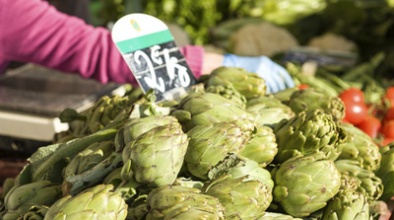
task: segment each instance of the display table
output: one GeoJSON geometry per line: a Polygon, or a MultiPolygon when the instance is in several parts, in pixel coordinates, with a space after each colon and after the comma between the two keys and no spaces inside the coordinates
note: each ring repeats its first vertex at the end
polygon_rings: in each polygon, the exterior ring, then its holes
{"type": "Polygon", "coordinates": [[[91,79],[84,79],[76,74],[69,74],[38,66],[30,64],[29,64],[8,72],[0,78],[0,136],[19,138],[38,141],[48,141],[52,140],[54,134],[68,129],[68,125],[60,121],[58,117],[61,112],[66,108],[72,108],[80,112],[90,107],[99,97],[109,94],[116,94],[123,95],[125,91],[121,85],[110,83],[105,85],[91,79]]]}

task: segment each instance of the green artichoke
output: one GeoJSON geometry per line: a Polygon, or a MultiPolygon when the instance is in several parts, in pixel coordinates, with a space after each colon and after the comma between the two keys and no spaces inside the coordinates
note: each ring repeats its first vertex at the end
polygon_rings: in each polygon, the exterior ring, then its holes
{"type": "Polygon", "coordinates": [[[99,184],[80,193],[74,196],[69,195],[60,199],[50,207],[45,216],[44,220],[89,219],[103,219],[122,220],[126,219],[127,213],[127,205],[119,194],[112,192],[114,186],[110,185],[99,184]]]}
{"type": "Polygon", "coordinates": [[[380,149],[382,156],[380,167],[376,172],[376,175],[381,179],[384,186],[384,190],[381,199],[387,202],[394,196],[394,143],[391,143],[393,144],[387,146],[380,149]]]}
{"type": "Polygon", "coordinates": [[[44,147],[40,147],[35,153],[33,153],[29,159],[30,163],[29,166],[31,167],[23,174],[29,175],[32,180],[35,181],[43,179],[51,180],[53,182],[62,182],[64,178],[59,178],[60,175],[63,169],[66,165],[66,161],[74,157],[79,153],[95,142],[99,142],[109,140],[113,140],[118,130],[121,125],[117,124],[112,127],[101,130],[97,132],[80,138],[76,138],[63,143],[52,144],[44,147]]]}
{"type": "Polygon", "coordinates": [[[61,121],[69,123],[69,128],[68,132],[74,137],[80,137],[88,135],[96,132],[102,129],[113,121],[126,107],[130,106],[130,103],[128,97],[123,97],[116,95],[111,96],[105,95],[95,102],[93,106],[86,110],[80,113],[73,109],[67,108],[61,112],[60,117],[61,121]]]}
{"type": "Polygon", "coordinates": [[[233,158],[229,157],[230,162],[224,161],[219,165],[216,168],[223,166],[222,168],[217,171],[210,181],[205,183],[202,189],[204,193],[212,196],[218,198],[220,202],[225,208],[225,215],[226,219],[258,219],[263,216],[265,211],[271,203],[272,199],[272,191],[274,184],[269,171],[259,167],[255,161],[244,158],[233,158]]]}
{"type": "Polygon", "coordinates": [[[242,130],[237,124],[224,122],[209,124],[194,126],[187,134],[190,139],[186,154],[184,160],[184,162],[188,172],[193,176],[203,180],[209,180],[208,174],[211,169],[231,153],[239,153],[249,139],[251,134],[247,131],[242,130]]]}
{"type": "Polygon", "coordinates": [[[90,133],[94,133],[103,128],[115,119],[116,117],[122,110],[130,105],[128,97],[123,97],[116,95],[112,96],[104,96],[99,99],[92,108],[88,110],[87,115],[87,125],[89,129],[90,133]]]}
{"type": "Polygon", "coordinates": [[[149,194],[147,200],[148,205],[150,208],[145,220],[181,219],[216,219],[218,220],[225,219],[224,214],[225,209],[218,199],[212,196],[201,193],[199,189],[182,186],[164,186],[153,189],[149,194]]]}
{"type": "Polygon", "coordinates": [[[294,92],[299,90],[299,89],[296,85],[295,87],[289,88],[287,88],[283,90],[277,92],[273,94],[274,97],[279,100],[283,103],[289,103],[287,102],[291,99],[290,98],[294,92]]]}
{"type": "Polygon", "coordinates": [[[50,181],[42,180],[18,186],[18,185],[14,186],[6,195],[4,200],[4,204],[7,212],[4,215],[2,219],[7,220],[14,220],[28,212],[32,206],[42,206],[40,205],[48,206],[52,205],[56,201],[62,196],[61,191],[61,186],[56,184],[51,183],[50,181]]]}
{"type": "Polygon", "coordinates": [[[237,124],[245,130],[253,130],[255,125],[255,120],[253,116],[245,110],[240,107],[235,103],[230,100],[223,97],[217,94],[211,93],[195,92],[190,94],[181,100],[178,106],[175,110],[171,112],[171,115],[174,115],[182,125],[185,132],[197,125],[209,124],[221,122],[233,122],[237,124]]]}
{"type": "Polygon", "coordinates": [[[335,160],[341,153],[340,144],[344,142],[347,136],[343,129],[338,123],[334,121],[331,115],[326,113],[320,109],[315,110],[310,110],[301,112],[294,117],[288,120],[283,120],[275,126],[274,131],[278,145],[278,152],[274,160],[275,163],[281,163],[292,157],[307,155],[322,151],[326,156],[327,159],[335,160]]]}
{"type": "Polygon", "coordinates": [[[173,116],[161,115],[156,116],[148,116],[146,117],[129,119],[118,131],[115,137],[115,144],[117,152],[121,152],[125,146],[130,142],[134,140],[140,135],[150,130],[155,127],[162,126],[167,124],[176,123],[177,119],[173,116]]]}
{"type": "Polygon", "coordinates": [[[131,86],[124,96],[127,96],[129,100],[130,103],[134,103],[139,101],[139,100],[144,98],[145,94],[141,87],[137,86],[125,85],[127,86],[131,86]]]}
{"type": "Polygon", "coordinates": [[[139,99],[133,102],[130,108],[126,108],[124,109],[125,111],[121,113],[117,116],[124,119],[122,120],[127,120],[131,118],[142,118],[150,116],[159,115],[168,115],[170,112],[170,107],[176,105],[177,101],[173,100],[165,100],[161,102],[157,102],[157,98],[154,90],[149,90],[139,99]]]}
{"type": "Polygon", "coordinates": [[[122,156],[124,164],[122,170],[122,178],[126,181],[133,179],[138,183],[145,184],[149,187],[156,187],[173,183],[177,177],[182,165],[189,141],[187,136],[183,131],[180,124],[177,121],[166,125],[155,127],[140,135],[134,140],[128,143],[125,147],[122,153],[122,156]]]}
{"type": "Polygon", "coordinates": [[[240,155],[249,159],[256,161],[261,167],[265,167],[271,163],[276,155],[278,151],[275,135],[270,127],[266,126],[257,127],[255,132],[250,139],[241,150],[239,154],[240,155]]]}
{"type": "Polygon", "coordinates": [[[62,123],[67,123],[68,125],[68,130],[64,132],[58,133],[54,136],[53,142],[56,143],[63,143],[73,139],[76,138],[82,137],[87,135],[91,133],[90,132],[86,122],[87,120],[86,112],[79,112],[76,110],[72,108],[66,108],[59,114],[59,118],[62,123]]]}
{"type": "Polygon", "coordinates": [[[248,99],[265,95],[267,91],[267,88],[265,80],[256,74],[249,72],[242,68],[230,67],[219,67],[211,72],[206,82],[205,82],[207,87],[211,86],[222,85],[224,86],[229,85],[233,85],[236,90],[237,90],[248,99]]]}
{"type": "Polygon", "coordinates": [[[75,195],[86,189],[101,183],[105,177],[120,166],[122,165],[122,155],[119,153],[113,152],[104,159],[89,169],[84,172],[80,174],[74,175],[69,176],[63,181],[62,186],[63,195],[75,195]]]}
{"type": "Polygon", "coordinates": [[[228,99],[232,102],[238,106],[243,109],[246,107],[246,103],[247,101],[245,96],[241,94],[238,90],[236,90],[232,84],[228,84],[230,85],[222,85],[208,86],[208,88],[206,88],[206,92],[208,93],[212,93],[221,95],[223,97],[228,99]]]}
{"type": "Polygon", "coordinates": [[[128,207],[127,220],[145,220],[145,217],[149,211],[149,207],[147,203],[147,194],[143,194],[141,195],[140,195],[136,198],[131,201],[133,202],[128,203],[129,205],[128,207]]]}
{"type": "Polygon", "coordinates": [[[322,216],[322,220],[328,220],[351,219],[370,219],[369,212],[369,203],[365,195],[359,191],[359,187],[361,186],[361,182],[358,178],[351,174],[347,172],[343,172],[341,175],[341,183],[339,191],[328,203],[326,207],[324,208],[322,216]]]}
{"type": "Polygon", "coordinates": [[[320,152],[306,156],[301,156],[288,159],[272,172],[275,185],[273,192],[273,201],[278,202],[285,212],[295,217],[305,217],[318,210],[326,206],[327,202],[337,194],[340,188],[341,182],[341,175],[332,160],[326,159],[326,156],[321,152],[320,152]]]}
{"type": "Polygon", "coordinates": [[[354,160],[342,159],[335,161],[335,165],[341,174],[342,175],[348,175],[356,179],[357,183],[356,185],[357,191],[365,195],[368,201],[372,201],[376,200],[382,196],[384,186],[381,179],[372,171],[365,169],[361,167],[359,162],[354,160]]]}
{"type": "Polygon", "coordinates": [[[246,107],[252,109],[255,107],[253,106],[257,106],[257,108],[271,108],[278,107],[283,108],[285,112],[291,115],[294,115],[293,111],[290,108],[290,107],[285,104],[283,104],[283,102],[277,98],[276,98],[274,94],[268,94],[266,95],[257,97],[247,100],[247,102],[246,107]]]}
{"type": "Polygon", "coordinates": [[[369,208],[369,204],[366,197],[362,193],[351,191],[345,191],[338,194],[329,202],[325,208],[322,220],[342,220],[349,219],[366,220],[370,220],[369,208]]]}
{"type": "Polygon", "coordinates": [[[379,152],[379,148],[372,138],[363,131],[353,125],[349,123],[343,123],[341,126],[347,134],[347,138],[344,143],[340,144],[340,148],[343,150],[337,159],[349,159],[356,160],[360,162],[360,166],[368,170],[374,171],[379,168],[381,159],[381,153],[379,152]]]}
{"type": "Polygon", "coordinates": [[[142,185],[138,183],[133,179],[131,179],[127,181],[124,181],[121,175],[122,167],[118,167],[120,168],[115,169],[110,173],[106,176],[102,182],[104,184],[110,184],[114,186],[114,191],[121,194],[122,198],[127,202],[128,202],[134,198],[134,196],[138,194],[137,189],[137,188],[141,186],[142,185]]]}
{"type": "Polygon", "coordinates": [[[284,104],[278,99],[277,100],[274,96],[266,96],[262,96],[258,97],[248,100],[246,107],[246,111],[252,114],[256,119],[257,125],[264,125],[274,127],[276,123],[280,122],[283,119],[288,119],[293,118],[295,114],[288,106],[284,104]]]}
{"type": "Polygon", "coordinates": [[[296,218],[290,215],[285,214],[281,213],[271,212],[265,212],[262,218],[258,219],[261,220],[302,220],[302,218],[296,218]]]}
{"type": "Polygon", "coordinates": [[[8,177],[4,179],[2,185],[2,191],[0,195],[0,201],[2,201],[7,193],[14,187],[17,181],[16,182],[16,178],[10,177],[8,177]]]}
{"type": "Polygon", "coordinates": [[[77,154],[68,164],[64,169],[64,173],[63,174],[65,180],[68,177],[77,175],[82,173],[90,169],[109,156],[115,149],[113,141],[104,141],[102,142],[96,142],[90,145],[85,149],[77,154]]]}
{"type": "Polygon", "coordinates": [[[286,104],[296,113],[300,113],[300,112],[308,110],[323,109],[326,114],[331,114],[334,120],[340,121],[344,118],[345,110],[344,104],[340,98],[336,96],[329,96],[324,92],[320,90],[313,88],[308,88],[306,89],[298,90],[294,91],[289,100],[286,104]]]}
{"type": "Polygon", "coordinates": [[[16,220],[44,220],[47,210],[48,212],[49,207],[43,205],[39,205],[37,206],[31,206],[27,212],[22,216],[21,216],[16,220]]]}
{"type": "Polygon", "coordinates": [[[223,106],[228,107],[233,106],[237,106],[237,103],[234,102],[218,94],[206,92],[204,91],[197,90],[193,92],[192,92],[183,98],[182,99],[179,103],[177,108],[180,109],[189,111],[192,115],[194,115],[202,113],[216,106],[223,106]]]}

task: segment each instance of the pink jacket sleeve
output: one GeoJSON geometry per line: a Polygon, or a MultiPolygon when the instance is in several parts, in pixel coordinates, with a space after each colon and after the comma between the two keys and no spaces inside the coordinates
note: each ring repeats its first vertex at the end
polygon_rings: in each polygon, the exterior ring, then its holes
{"type": "MultiPolygon", "coordinates": [[[[59,12],[53,7],[46,2],[39,0],[0,0],[0,67],[2,62],[9,61],[18,61],[34,63],[66,72],[78,73],[85,78],[93,78],[103,83],[111,81],[121,83],[129,83],[136,84],[135,80],[112,40],[110,33],[107,29],[92,26],[85,24],[83,20],[59,12]]],[[[201,75],[203,51],[202,47],[194,46],[188,46],[180,48],[197,79],[201,75]]]]}

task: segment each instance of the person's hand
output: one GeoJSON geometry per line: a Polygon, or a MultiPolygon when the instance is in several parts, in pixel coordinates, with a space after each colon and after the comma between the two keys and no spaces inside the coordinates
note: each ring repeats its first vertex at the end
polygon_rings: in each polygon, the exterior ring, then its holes
{"type": "Polygon", "coordinates": [[[267,87],[267,93],[274,93],[284,89],[294,87],[295,85],[293,80],[290,75],[286,70],[286,69],[281,66],[273,61],[269,58],[265,56],[249,57],[242,56],[238,56],[233,54],[225,54],[222,65],[229,67],[235,67],[242,68],[250,72],[256,73],[266,81],[267,87]]]}

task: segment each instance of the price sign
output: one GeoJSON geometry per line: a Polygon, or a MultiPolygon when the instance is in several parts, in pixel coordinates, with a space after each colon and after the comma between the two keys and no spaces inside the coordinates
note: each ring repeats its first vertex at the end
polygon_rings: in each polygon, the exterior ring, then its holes
{"type": "Polygon", "coordinates": [[[128,14],[120,19],[114,24],[112,31],[112,38],[118,49],[143,91],[146,92],[151,89],[154,89],[158,101],[166,99],[171,100],[184,93],[189,86],[196,84],[196,79],[193,74],[176,44],[172,35],[165,23],[154,17],[144,14],[128,14]]]}

